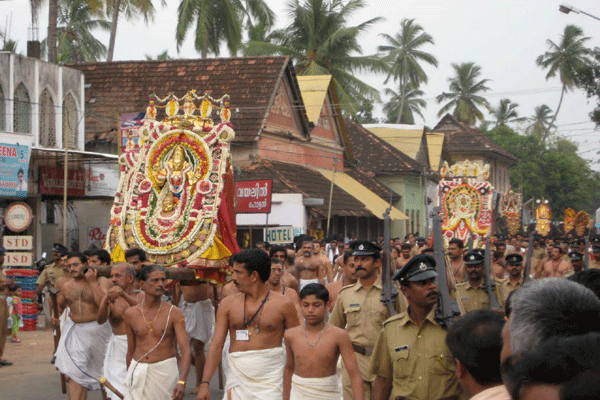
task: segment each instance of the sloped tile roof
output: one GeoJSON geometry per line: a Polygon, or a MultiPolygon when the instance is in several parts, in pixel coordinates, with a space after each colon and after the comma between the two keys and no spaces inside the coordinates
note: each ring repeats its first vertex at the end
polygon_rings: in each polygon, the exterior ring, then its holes
{"type": "MultiPolygon", "coordinates": [[[[199,95],[206,93],[214,97],[220,97],[225,94],[229,94],[231,98],[231,108],[234,113],[232,119],[236,132],[236,142],[250,142],[256,140],[261,130],[282,78],[288,78],[292,91],[292,105],[300,111],[300,118],[308,134],[308,121],[291,61],[288,57],[276,57],[253,57],[173,60],[163,61],[129,61],[105,63],[74,64],[69,66],[84,72],[86,87],[86,142],[94,138],[104,138],[102,134],[115,129],[118,125],[118,114],[145,111],[148,104],[149,95],[155,93],[160,97],[166,97],[170,92],[181,98],[188,90],[195,89],[199,95]]],[[[113,141],[117,140],[115,131],[113,141]]]]}
{"type": "Polygon", "coordinates": [[[457,120],[449,114],[446,114],[440,121],[432,131],[445,134],[447,150],[448,153],[493,153],[501,157],[505,158],[514,163],[518,160],[516,157],[496,143],[478,129],[469,126],[457,120]]]}
{"type": "Polygon", "coordinates": [[[422,172],[423,166],[399,150],[360,125],[356,122],[350,119],[345,119],[346,128],[356,162],[356,166],[364,171],[370,171],[376,174],[380,173],[395,172],[399,173],[414,172],[422,172]]]}
{"type": "MultiPolygon", "coordinates": [[[[271,160],[262,159],[256,164],[241,169],[241,173],[235,173],[235,180],[273,179],[273,193],[301,193],[305,197],[324,199],[324,205],[311,207],[325,218],[328,212],[328,202],[330,190],[330,182],[318,172],[309,168],[300,165],[271,160]]],[[[371,212],[365,208],[364,204],[334,184],[332,207],[332,215],[347,216],[372,216],[371,212]]]]}

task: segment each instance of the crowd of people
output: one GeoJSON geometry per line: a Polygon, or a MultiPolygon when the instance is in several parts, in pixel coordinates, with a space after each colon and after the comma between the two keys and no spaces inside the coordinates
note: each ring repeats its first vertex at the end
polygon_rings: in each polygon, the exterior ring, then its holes
{"type": "MultiPolygon", "coordinates": [[[[413,234],[390,241],[390,277],[398,293],[391,305],[381,302],[384,291],[384,256],[382,240],[320,241],[304,235],[288,246],[274,246],[261,242],[230,257],[231,280],[222,287],[168,279],[168,270],[147,262],[143,251],[134,248],[126,253],[127,262],[112,264],[105,249],[81,255],[55,244],[53,263],[45,267],[38,280],[37,296],[50,286],[57,295],[44,309],[52,310],[51,323],[61,326],[62,336],[55,355],[55,367],[68,377],[68,399],[85,400],[88,391],[101,389],[101,376],[108,382],[108,398],[156,400],[183,399],[192,363],[197,371],[191,390],[198,400],[210,399],[210,383],[218,368],[225,373],[224,400],[258,399],[391,400],[405,399],[554,399],[567,400],[600,398],[600,346],[600,241],[585,249],[585,242],[576,238],[533,238],[531,244],[526,236],[494,237],[488,273],[484,267],[486,255],[482,249],[471,249],[459,239],[450,240],[446,251],[447,281],[439,282],[439,269],[426,239],[413,234]],[[439,318],[441,290],[447,290],[460,312],[451,322],[439,318]],[[110,278],[101,276],[110,269],[110,278]]],[[[0,294],[5,294],[11,283],[0,274],[0,294]]],[[[11,365],[1,357],[4,342],[0,342],[0,365],[11,365]]]]}

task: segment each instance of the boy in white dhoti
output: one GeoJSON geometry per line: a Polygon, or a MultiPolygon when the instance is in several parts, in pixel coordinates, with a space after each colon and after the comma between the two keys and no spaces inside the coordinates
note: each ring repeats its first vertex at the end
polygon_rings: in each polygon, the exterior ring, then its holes
{"type": "Polygon", "coordinates": [[[189,339],[185,330],[185,323],[182,311],[174,306],[164,302],[161,298],[165,291],[166,271],[163,267],[156,265],[147,265],[142,267],[139,278],[144,297],[141,303],[125,311],[125,325],[128,345],[127,358],[128,370],[125,387],[125,400],[182,400],[185,392],[185,385],[191,362],[189,339]],[[177,369],[176,344],[181,349],[181,371],[177,369]]]}
{"type": "Polygon", "coordinates": [[[364,400],[364,394],[361,375],[354,354],[350,337],[344,330],[326,323],[325,318],[329,296],[327,289],[322,284],[309,284],[300,291],[301,307],[305,325],[296,327],[287,331],[284,336],[286,347],[287,360],[284,372],[284,400],[342,400],[341,376],[336,371],[337,362],[340,354],[350,376],[355,400],[364,400]]]}
{"type": "Polygon", "coordinates": [[[240,293],[233,294],[222,300],[217,312],[215,333],[208,355],[197,400],[206,400],[210,399],[209,382],[217,367],[228,331],[231,338],[229,357],[229,367],[224,399],[231,400],[280,400],[283,395],[283,370],[285,361],[282,343],[284,331],[298,325],[298,316],[292,301],[287,297],[269,290],[265,283],[271,274],[271,260],[264,251],[256,249],[243,251],[233,256],[233,266],[232,281],[240,293]]]}

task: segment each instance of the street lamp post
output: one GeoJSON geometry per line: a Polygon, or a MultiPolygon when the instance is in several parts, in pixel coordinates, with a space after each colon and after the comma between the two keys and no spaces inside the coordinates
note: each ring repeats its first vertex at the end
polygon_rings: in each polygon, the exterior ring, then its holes
{"type": "Polygon", "coordinates": [[[568,14],[572,12],[579,14],[583,14],[593,18],[600,21],[600,18],[581,10],[574,7],[565,3],[562,3],[559,7],[559,11],[568,14]]]}

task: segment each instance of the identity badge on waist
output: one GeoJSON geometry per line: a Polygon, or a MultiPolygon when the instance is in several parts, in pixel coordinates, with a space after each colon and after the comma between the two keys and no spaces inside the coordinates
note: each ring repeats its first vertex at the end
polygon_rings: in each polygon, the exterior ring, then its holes
{"type": "Polygon", "coordinates": [[[249,339],[249,331],[247,330],[236,330],[236,341],[248,341],[249,339]]]}

